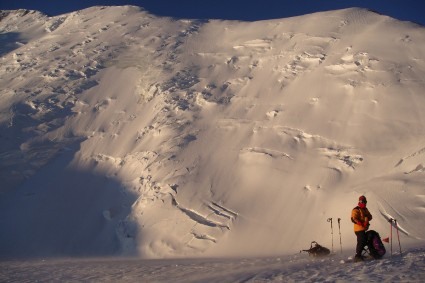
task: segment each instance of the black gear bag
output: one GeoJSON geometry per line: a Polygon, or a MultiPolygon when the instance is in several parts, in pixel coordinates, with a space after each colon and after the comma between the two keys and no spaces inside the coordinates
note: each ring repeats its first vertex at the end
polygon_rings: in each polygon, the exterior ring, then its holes
{"type": "Polygon", "coordinates": [[[318,244],[317,242],[313,241],[311,243],[310,249],[306,250],[301,250],[300,253],[303,252],[308,252],[310,256],[318,257],[323,256],[329,255],[330,254],[330,250],[318,244]],[[313,245],[314,243],[314,247],[313,245]]]}

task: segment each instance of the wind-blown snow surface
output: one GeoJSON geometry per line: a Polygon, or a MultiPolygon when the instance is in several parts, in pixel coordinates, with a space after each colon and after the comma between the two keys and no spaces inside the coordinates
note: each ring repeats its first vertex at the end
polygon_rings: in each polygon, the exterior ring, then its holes
{"type": "Polygon", "coordinates": [[[335,250],[339,248],[337,218],[341,218],[341,237],[344,248],[354,250],[355,239],[349,214],[362,193],[368,197],[368,206],[374,217],[371,228],[389,237],[388,218],[397,218],[404,245],[421,245],[425,236],[425,42],[425,28],[360,9],[350,9],[320,13],[285,19],[255,22],[182,20],[156,17],[136,7],[120,7],[96,7],[51,18],[34,11],[2,11],[0,15],[0,128],[0,179],[0,254],[4,257],[31,256],[77,256],[136,255],[144,258],[263,255],[293,253],[309,246],[313,239],[331,249],[331,228],[327,219],[332,217],[335,250]]]}
{"type": "Polygon", "coordinates": [[[4,270],[0,275],[0,280],[6,282],[121,282],[279,282],[418,282],[422,282],[425,274],[425,252],[423,248],[405,252],[401,258],[399,254],[384,259],[355,263],[340,255],[329,256],[324,258],[310,258],[300,255],[277,257],[234,259],[179,259],[157,260],[123,259],[60,259],[8,261],[2,263],[4,270]]]}

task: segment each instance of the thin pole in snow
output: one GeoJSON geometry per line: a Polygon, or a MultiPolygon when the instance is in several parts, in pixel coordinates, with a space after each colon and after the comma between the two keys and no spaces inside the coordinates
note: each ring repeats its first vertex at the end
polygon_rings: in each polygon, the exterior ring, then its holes
{"type": "Polygon", "coordinates": [[[398,240],[399,246],[400,256],[402,256],[401,244],[400,242],[399,231],[397,221],[398,220],[394,219],[395,226],[397,233],[398,240]]]}
{"type": "Polygon", "coordinates": [[[388,220],[390,224],[390,241],[391,253],[391,257],[393,253],[392,252],[392,237],[393,239],[392,232],[392,223],[393,219],[391,218],[388,220]]]}
{"type": "Polygon", "coordinates": [[[332,223],[331,224],[331,232],[332,246],[332,254],[334,250],[333,247],[333,231],[332,218],[328,218],[327,221],[328,222],[332,223]]]}
{"type": "Polygon", "coordinates": [[[340,244],[340,249],[342,255],[342,244],[341,233],[340,224],[341,218],[338,218],[338,226],[339,230],[340,244]]]}

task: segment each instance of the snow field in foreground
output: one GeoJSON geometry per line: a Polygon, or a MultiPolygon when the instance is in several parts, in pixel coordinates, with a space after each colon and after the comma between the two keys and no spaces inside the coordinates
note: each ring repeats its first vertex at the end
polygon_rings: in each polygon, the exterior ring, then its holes
{"type": "Polygon", "coordinates": [[[346,254],[335,254],[321,258],[314,258],[304,254],[298,254],[289,256],[240,259],[202,259],[158,260],[123,259],[112,258],[94,259],[53,259],[25,261],[10,261],[0,262],[0,282],[79,282],[83,281],[94,282],[301,282],[333,282],[337,281],[348,282],[422,282],[425,277],[425,248],[415,248],[403,253],[402,258],[398,253],[394,253],[392,257],[387,254],[383,259],[354,263],[349,261],[350,257],[346,254]]]}

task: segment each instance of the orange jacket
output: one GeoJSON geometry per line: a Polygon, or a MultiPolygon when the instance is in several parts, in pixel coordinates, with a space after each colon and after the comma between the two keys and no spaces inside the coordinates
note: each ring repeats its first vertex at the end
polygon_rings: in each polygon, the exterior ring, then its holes
{"type": "Polygon", "coordinates": [[[368,224],[371,219],[372,221],[372,216],[367,208],[361,208],[358,206],[352,210],[351,217],[351,219],[354,224],[354,230],[355,232],[360,231],[364,231],[368,230],[369,224],[368,224]],[[366,227],[363,226],[364,222],[366,225],[366,227]]]}

